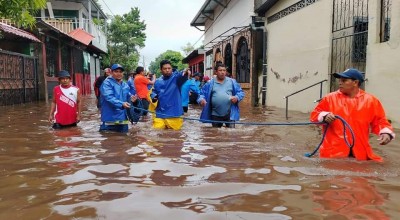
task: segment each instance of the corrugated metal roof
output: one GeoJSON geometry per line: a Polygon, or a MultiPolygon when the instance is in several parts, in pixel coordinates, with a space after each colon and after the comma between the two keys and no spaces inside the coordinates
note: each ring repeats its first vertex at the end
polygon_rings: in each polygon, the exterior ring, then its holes
{"type": "Polygon", "coordinates": [[[198,12],[195,17],[190,24],[192,26],[196,26],[194,27],[201,26],[205,26],[205,23],[208,19],[213,20],[214,18],[214,10],[218,5],[222,6],[223,5],[221,2],[213,0],[206,0],[204,4],[203,4],[201,8],[198,12]]]}
{"type": "Polygon", "coordinates": [[[0,30],[1,30],[9,34],[11,34],[17,36],[37,42],[41,42],[37,37],[30,33],[21,29],[14,27],[4,23],[0,22],[0,30]]]}
{"type": "Polygon", "coordinates": [[[255,13],[256,13],[260,16],[264,16],[266,12],[280,0],[266,0],[265,2],[260,5],[259,6],[259,7],[255,9],[255,13]]]}
{"type": "Polygon", "coordinates": [[[74,39],[82,43],[87,46],[89,45],[94,38],[95,37],[81,28],[78,28],[67,34],[70,36],[74,39]]]}

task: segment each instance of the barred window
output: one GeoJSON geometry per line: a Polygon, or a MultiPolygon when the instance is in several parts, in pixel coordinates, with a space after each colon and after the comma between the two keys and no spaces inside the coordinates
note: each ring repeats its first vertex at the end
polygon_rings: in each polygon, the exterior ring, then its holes
{"type": "Polygon", "coordinates": [[[389,41],[390,37],[390,33],[391,15],[391,10],[392,0],[381,0],[381,15],[380,34],[380,41],[383,42],[389,41]]]}

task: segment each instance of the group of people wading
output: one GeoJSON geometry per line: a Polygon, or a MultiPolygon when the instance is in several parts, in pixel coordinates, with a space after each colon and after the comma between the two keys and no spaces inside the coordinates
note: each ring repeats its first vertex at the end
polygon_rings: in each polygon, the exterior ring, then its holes
{"type": "MultiPolygon", "coordinates": [[[[95,91],[98,98],[97,104],[101,114],[101,120],[100,131],[128,132],[128,126],[129,120],[127,112],[133,108],[141,109],[144,116],[149,111],[154,111],[153,117],[153,127],[157,129],[169,129],[180,130],[183,124],[182,116],[188,109],[189,97],[190,93],[196,94],[198,104],[203,107],[199,121],[211,123],[213,127],[222,127],[225,123],[226,127],[233,128],[240,117],[239,103],[245,95],[240,85],[235,79],[228,77],[225,65],[218,62],[215,68],[215,76],[209,80],[199,89],[196,76],[188,69],[181,71],[174,70],[169,60],[162,60],[160,64],[161,77],[157,78],[153,74],[146,75],[143,67],[138,67],[126,83],[123,79],[124,67],[119,64],[115,64],[105,70],[105,75],[98,78],[95,83],[95,91]],[[188,79],[191,75],[193,82],[188,79]]],[[[378,99],[360,88],[364,80],[362,73],[356,69],[348,69],[343,72],[334,74],[339,81],[339,90],[328,94],[321,100],[311,113],[310,120],[314,122],[326,122],[322,125],[327,131],[320,150],[320,157],[327,158],[334,158],[353,157],[359,160],[368,160],[383,161],[381,157],[373,153],[369,140],[369,132],[379,135],[379,144],[385,145],[395,138],[392,126],[387,119],[383,107],[378,99]],[[337,119],[336,115],[344,119],[351,127],[354,132],[354,144],[353,148],[347,147],[344,137],[342,124],[337,119]]],[[[58,73],[59,85],[54,88],[52,105],[50,110],[49,121],[53,123],[54,129],[76,126],[81,119],[81,97],[79,89],[71,84],[71,77],[69,73],[63,70],[58,73]]],[[[352,137],[347,133],[347,137],[352,137]]]]}

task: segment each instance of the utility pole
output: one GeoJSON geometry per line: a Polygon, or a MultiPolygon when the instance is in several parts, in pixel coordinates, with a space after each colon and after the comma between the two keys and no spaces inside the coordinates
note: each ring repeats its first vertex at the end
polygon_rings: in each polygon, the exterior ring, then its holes
{"type": "Polygon", "coordinates": [[[143,65],[145,71],[146,69],[145,58],[143,54],[143,59],[142,57],[143,61],[143,65]]]}

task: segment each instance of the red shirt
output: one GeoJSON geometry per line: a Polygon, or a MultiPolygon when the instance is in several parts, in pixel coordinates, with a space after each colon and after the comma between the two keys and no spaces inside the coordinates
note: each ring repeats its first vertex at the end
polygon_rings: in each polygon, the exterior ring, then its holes
{"type": "Polygon", "coordinates": [[[53,94],[56,101],[55,122],[56,123],[58,123],[62,125],[68,125],[73,124],[77,122],[77,108],[78,108],[77,104],[78,92],[79,88],[74,86],[64,87],[63,87],[59,85],[53,88],[53,94]]]}

